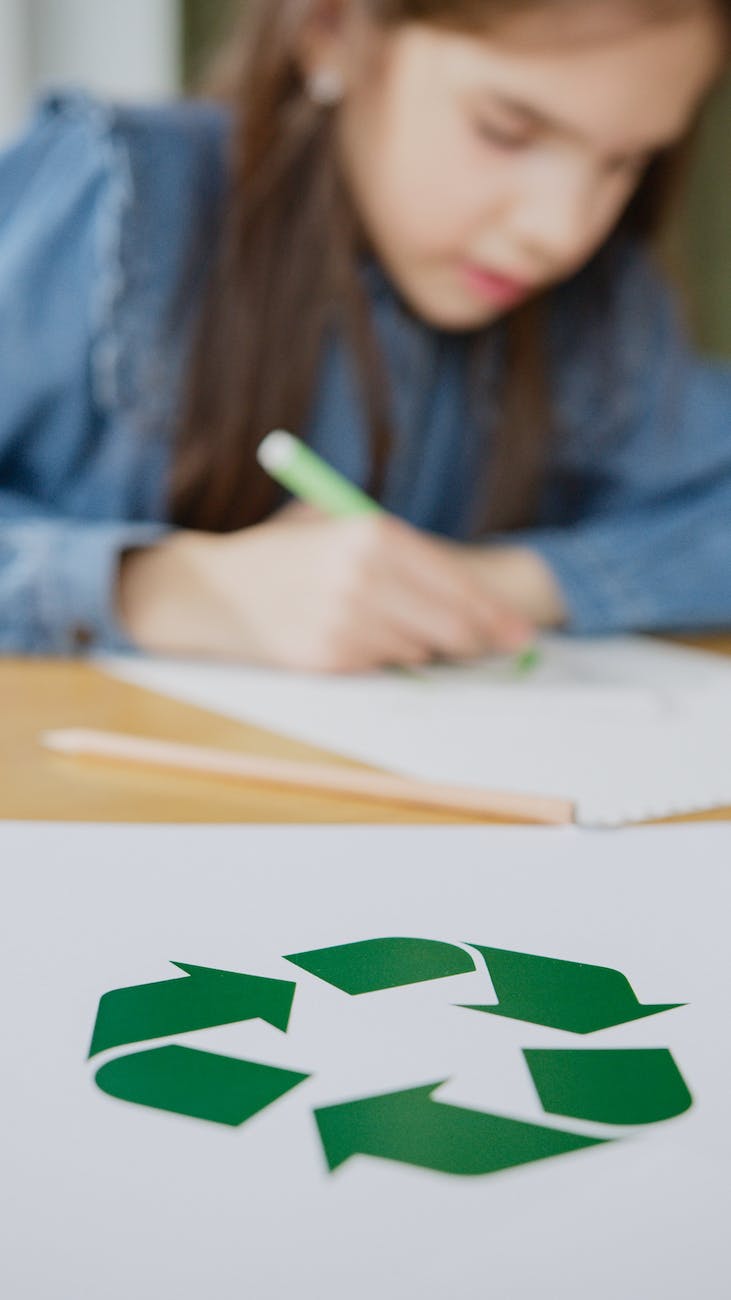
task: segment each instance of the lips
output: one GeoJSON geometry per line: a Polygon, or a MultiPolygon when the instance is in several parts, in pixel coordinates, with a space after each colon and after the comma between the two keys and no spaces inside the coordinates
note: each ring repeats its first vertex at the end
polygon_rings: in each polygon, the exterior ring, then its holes
{"type": "Polygon", "coordinates": [[[503,307],[513,306],[527,297],[532,287],[526,282],[502,275],[477,264],[466,262],[464,266],[464,275],[472,291],[484,301],[503,307]]]}

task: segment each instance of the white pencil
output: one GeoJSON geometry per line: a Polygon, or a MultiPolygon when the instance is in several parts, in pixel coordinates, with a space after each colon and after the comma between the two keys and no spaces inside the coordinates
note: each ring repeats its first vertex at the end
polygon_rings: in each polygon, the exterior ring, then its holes
{"type": "Polygon", "coordinates": [[[285,787],[359,798],[392,804],[549,825],[568,825],[574,822],[574,805],[568,800],[489,791],[478,788],[434,784],[384,773],[338,766],[298,762],[91,730],[74,729],[46,733],[42,738],[45,748],[73,757],[93,759],[195,773],[254,784],[285,787]]]}

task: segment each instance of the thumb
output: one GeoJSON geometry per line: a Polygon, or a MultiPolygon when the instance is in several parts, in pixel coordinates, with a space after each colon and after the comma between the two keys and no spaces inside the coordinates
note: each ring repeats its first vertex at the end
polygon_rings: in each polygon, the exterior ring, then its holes
{"type": "Polygon", "coordinates": [[[304,524],[309,523],[322,522],[326,517],[323,513],[313,506],[297,500],[292,500],[280,509],[272,518],[281,523],[304,524]]]}

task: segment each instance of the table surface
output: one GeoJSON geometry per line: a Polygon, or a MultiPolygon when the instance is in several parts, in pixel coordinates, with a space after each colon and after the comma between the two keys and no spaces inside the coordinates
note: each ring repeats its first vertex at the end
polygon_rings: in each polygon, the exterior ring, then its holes
{"type": "MultiPolygon", "coordinates": [[[[157,695],[111,679],[83,661],[0,660],[0,820],[14,820],[162,823],[401,824],[468,824],[487,819],[398,808],[360,799],[230,783],[218,779],[117,766],[68,758],[45,751],[39,741],[45,730],[69,727],[90,727],[263,755],[358,766],[325,751],[157,695]]],[[[688,642],[731,656],[731,636],[688,642]]],[[[731,808],[683,820],[731,820],[731,808]]]]}

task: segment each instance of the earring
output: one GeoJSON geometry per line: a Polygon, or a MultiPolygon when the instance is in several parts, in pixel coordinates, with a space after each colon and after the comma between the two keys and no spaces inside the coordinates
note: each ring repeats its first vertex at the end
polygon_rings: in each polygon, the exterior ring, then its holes
{"type": "Polygon", "coordinates": [[[343,76],[337,69],[330,67],[322,67],[313,73],[309,78],[307,84],[307,92],[312,102],[321,107],[328,108],[336,106],[343,98],[345,89],[343,76]]]}

